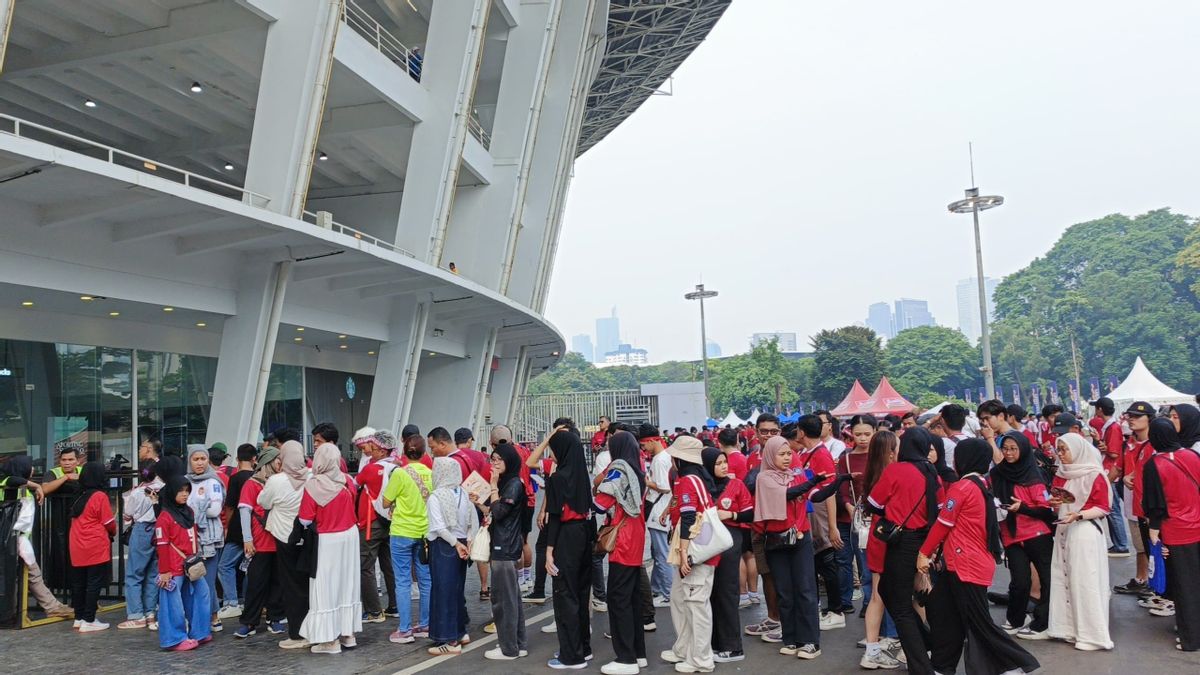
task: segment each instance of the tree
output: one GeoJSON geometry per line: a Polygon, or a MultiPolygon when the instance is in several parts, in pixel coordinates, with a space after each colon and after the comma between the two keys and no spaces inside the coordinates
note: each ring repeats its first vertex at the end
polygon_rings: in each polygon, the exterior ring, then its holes
{"type": "Polygon", "coordinates": [[[814,349],[815,367],[812,380],[812,396],[831,405],[842,399],[856,378],[864,382],[874,383],[884,375],[884,359],[880,339],[871,329],[858,326],[849,326],[832,330],[822,330],[811,339],[810,343],[814,349]]]}
{"type": "Polygon", "coordinates": [[[976,351],[959,331],[941,326],[922,326],[901,331],[888,343],[885,351],[887,368],[892,384],[904,395],[914,399],[930,392],[943,397],[949,388],[955,390],[975,385],[979,375],[976,351]]]}
{"type": "Polygon", "coordinates": [[[710,374],[710,396],[713,402],[714,414],[731,409],[747,415],[755,406],[773,406],[778,392],[781,404],[792,404],[799,398],[788,377],[794,370],[778,349],[777,341],[772,340],[753,347],[749,353],[735,356],[715,362],[710,360],[710,366],[715,366],[710,374]]]}

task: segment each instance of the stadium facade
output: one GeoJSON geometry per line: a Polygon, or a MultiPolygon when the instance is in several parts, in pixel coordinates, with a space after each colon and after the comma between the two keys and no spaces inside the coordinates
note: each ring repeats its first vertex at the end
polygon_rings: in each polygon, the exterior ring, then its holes
{"type": "Polygon", "coordinates": [[[724,1],[461,0],[0,0],[0,408],[0,454],[29,450],[40,465],[56,442],[79,441],[96,457],[132,456],[138,437],[159,436],[169,445],[254,441],[267,428],[332,420],[346,432],[364,424],[393,429],[406,422],[483,428],[510,417],[529,377],[552,365],[565,350],[563,337],[543,316],[574,161],[643,103],[708,33],[728,4],[724,1]]]}

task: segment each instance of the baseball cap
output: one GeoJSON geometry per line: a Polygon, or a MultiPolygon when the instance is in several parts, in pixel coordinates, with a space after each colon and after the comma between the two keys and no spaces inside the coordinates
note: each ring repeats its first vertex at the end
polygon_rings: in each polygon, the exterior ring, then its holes
{"type": "Polygon", "coordinates": [[[417,425],[409,424],[404,426],[401,432],[401,437],[402,441],[407,439],[412,436],[420,436],[420,431],[417,425]]]}
{"type": "Polygon", "coordinates": [[[473,432],[467,428],[459,428],[454,433],[454,442],[457,444],[465,443],[473,440],[473,432]]]}
{"type": "Polygon", "coordinates": [[[1115,405],[1111,398],[1107,397],[1101,397],[1096,400],[1090,402],[1090,405],[1107,415],[1112,415],[1115,410],[1115,405]]]}
{"type": "Polygon", "coordinates": [[[1071,427],[1076,426],[1082,427],[1075,415],[1069,412],[1063,412],[1058,415],[1053,428],[1054,434],[1061,435],[1068,433],[1071,427]]]}
{"type": "Polygon", "coordinates": [[[1147,416],[1152,418],[1155,417],[1157,412],[1155,408],[1148,403],[1143,401],[1137,401],[1132,404],[1125,410],[1125,414],[1129,416],[1147,416]]]}

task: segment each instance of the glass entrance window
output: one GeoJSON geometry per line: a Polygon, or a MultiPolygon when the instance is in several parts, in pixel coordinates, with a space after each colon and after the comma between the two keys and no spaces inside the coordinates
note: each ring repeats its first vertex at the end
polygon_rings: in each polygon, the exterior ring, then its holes
{"type": "Polygon", "coordinates": [[[217,358],[138,350],[137,354],[138,432],[141,439],[150,438],[161,440],[165,451],[180,455],[188,444],[204,444],[207,431],[217,364],[217,358]]]}

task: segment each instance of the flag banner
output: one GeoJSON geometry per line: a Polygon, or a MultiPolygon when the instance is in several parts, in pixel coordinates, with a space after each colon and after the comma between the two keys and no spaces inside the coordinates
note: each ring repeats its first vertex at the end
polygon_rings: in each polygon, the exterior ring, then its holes
{"type": "Polygon", "coordinates": [[[1040,414],[1042,403],[1040,387],[1040,383],[1033,383],[1031,386],[1031,399],[1035,410],[1035,414],[1040,414]]]}
{"type": "Polygon", "coordinates": [[[1001,402],[1004,402],[1003,395],[1004,397],[1004,387],[1001,385],[995,385],[995,399],[1001,402]]]}
{"type": "Polygon", "coordinates": [[[1100,396],[1100,383],[1099,378],[1092,377],[1089,382],[1090,390],[1090,400],[1097,400],[1100,396]]]}
{"type": "Polygon", "coordinates": [[[1079,412],[1082,410],[1080,398],[1080,390],[1078,380],[1070,380],[1068,383],[1068,387],[1070,406],[1074,411],[1079,412]]]}
{"type": "Polygon", "coordinates": [[[964,389],[963,396],[964,399],[968,404],[973,403],[972,392],[969,388],[964,389]]]}
{"type": "Polygon", "coordinates": [[[955,398],[956,398],[956,394],[954,390],[952,389],[947,391],[947,398],[951,400],[955,398]]]}
{"type": "Polygon", "coordinates": [[[1020,405],[1022,404],[1022,400],[1020,390],[1020,386],[1017,384],[1012,384],[1012,391],[1013,403],[1020,405]]]}
{"type": "Polygon", "coordinates": [[[1108,385],[1108,392],[1110,393],[1118,387],[1118,378],[1114,376],[1110,375],[1107,379],[1108,385]]]}
{"type": "Polygon", "coordinates": [[[979,399],[981,403],[987,400],[987,393],[985,387],[979,387],[978,389],[979,399]]]}
{"type": "Polygon", "coordinates": [[[1058,393],[1057,382],[1053,380],[1048,381],[1049,402],[1052,404],[1060,404],[1061,400],[1058,393]]]}

